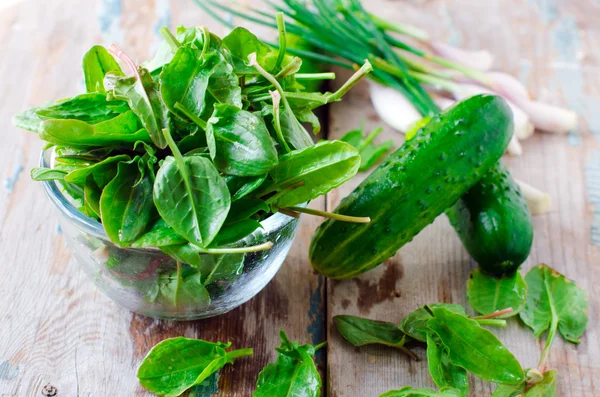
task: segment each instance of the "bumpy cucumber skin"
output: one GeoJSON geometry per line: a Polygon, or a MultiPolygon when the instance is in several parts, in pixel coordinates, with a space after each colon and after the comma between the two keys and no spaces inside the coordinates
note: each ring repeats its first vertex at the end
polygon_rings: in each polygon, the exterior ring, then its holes
{"type": "Polygon", "coordinates": [[[465,194],[458,201],[454,206],[448,209],[446,213],[466,249],[483,271],[498,276],[514,272],[527,258],[530,252],[533,240],[533,225],[531,215],[525,199],[520,190],[518,184],[514,181],[505,167],[499,163],[465,194]]]}
{"type": "Polygon", "coordinates": [[[439,215],[451,206],[497,163],[507,146],[513,131],[512,114],[506,103],[500,97],[489,95],[478,95],[457,104],[445,112],[437,115],[410,140],[406,142],[372,173],[348,196],[340,204],[334,212],[355,216],[370,216],[371,223],[361,224],[327,220],[317,230],[311,242],[309,254],[311,263],[316,271],[330,278],[341,279],[354,277],[377,266],[390,257],[439,215]]]}

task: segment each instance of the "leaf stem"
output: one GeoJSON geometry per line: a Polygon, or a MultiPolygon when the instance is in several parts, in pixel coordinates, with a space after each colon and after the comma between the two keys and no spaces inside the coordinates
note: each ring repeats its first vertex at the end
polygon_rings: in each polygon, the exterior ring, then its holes
{"type": "Polygon", "coordinates": [[[488,326],[505,327],[506,325],[506,320],[500,319],[474,319],[482,326],[488,326]]]}
{"type": "Polygon", "coordinates": [[[286,33],[284,17],[282,12],[277,12],[275,18],[276,16],[276,21],[277,25],[279,40],[279,51],[275,66],[275,69],[279,69],[281,66],[285,56],[286,52],[287,42],[286,37],[286,33]]]}
{"type": "Polygon", "coordinates": [[[371,221],[370,217],[358,217],[345,215],[334,213],[308,208],[296,206],[285,207],[285,209],[306,214],[320,216],[326,218],[345,222],[356,223],[368,223],[371,221]]]}
{"type": "Polygon", "coordinates": [[[301,66],[302,61],[299,57],[295,57],[274,77],[277,79],[281,79],[291,74],[301,66]]]}
{"type": "Polygon", "coordinates": [[[513,308],[509,307],[504,309],[498,310],[489,314],[474,317],[470,318],[476,320],[483,319],[490,319],[494,318],[513,312],[513,308]]]}
{"type": "Polygon", "coordinates": [[[281,208],[277,211],[285,215],[298,219],[300,218],[300,213],[295,212],[284,208],[281,208]]]}
{"type": "Polygon", "coordinates": [[[268,91],[272,99],[273,105],[274,127],[278,139],[280,143],[284,149],[286,153],[289,153],[291,150],[289,146],[285,140],[281,126],[280,115],[280,103],[281,97],[278,91],[268,91]]]}
{"type": "Polygon", "coordinates": [[[233,254],[242,253],[255,252],[272,249],[273,243],[269,241],[265,243],[253,246],[243,247],[218,248],[204,248],[195,246],[200,253],[207,254],[233,254]]]}
{"type": "MultiPolygon", "coordinates": [[[[268,204],[270,205],[282,196],[304,185],[304,181],[298,181],[298,182],[288,185],[284,187],[272,196],[264,200],[268,204]]],[[[268,194],[278,190],[276,186],[275,189],[269,189],[257,195],[257,197],[261,198],[268,194]]]]}
{"type": "Polygon", "coordinates": [[[180,103],[176,102],[174,106],[174,108],[178,110],[191,120],[201,128],[205,131],[207,127],[207,126],[206,122],[198,117],[194,114],[188,109],[180,103]]]}
{"type": "Polygon", "coordinates": [[[173,52],[176,52],[181,46],[181,45],[177,39],[168,28],[169,27],[164,26],[158,31],[167,43],[173,52]]]}
{"type": "Polygon", "coordinates": [[[202,51],[200,57],[203,57],[206,53],[209,47],[210,43],[210,33],[207,27],[205,26],[201,26],[200,30],[201,29],[203,33],[203,46],[202,51]]]}
{"type": "Polygon", "coordinates": [[[249,67],[250,66],[254,67],[259,73],[261,75],[268,81],[272,84],[279,93],[281,97],[281,100],[284,106],[289,109],[290,108],[283,89],[275,77],[262,68],[257,61],[257,53],[253,53],[248,56],[249,63],[249,67]]]}
{"type": "Polygon", "coordinates": [[[550,292],[550,287],[547,279],[544,275],[544,282],[545,288],[548,298],[551,314],[551,321],[546,342],[539,361],[538,368],[541,373],[545,373],[546,364],[550,351],[552,345],[557,332],[559,320],[554,301],[550,292]]]}
{"type": "Polygon", "coordinates": [[[370,144],[371,144],[376,137],[383,131],[383,127],[380,126],[371,132],[364,140],[359,146],[357,149],[359,152],[365,148],[370,144]]]}
{"type": "Polygon", "coordinates": [[[240,349],[228,352],[227,351],[227,356],[232,359],[235,359],[243,357],[252,356],[253,354],[253,349],[251,348],[243,348],[245,349],[240,349]]]}
{"type": "Polygon", "coordinates": [[[373,70],[371,63],[367,60],[365,60],[365,63],[345,82],[343,86],[334,93],[333,93],[328,96],[328,100],[333,101],[338,100],[350,90],[356,83],[373,70]]]}
{"type": "Polygon", "coordinates": [[[294,77],[298,80],[333,80],[337,77],[336,76],[334,72],[325,72],[321,73],[296,73],[294,77]]]}

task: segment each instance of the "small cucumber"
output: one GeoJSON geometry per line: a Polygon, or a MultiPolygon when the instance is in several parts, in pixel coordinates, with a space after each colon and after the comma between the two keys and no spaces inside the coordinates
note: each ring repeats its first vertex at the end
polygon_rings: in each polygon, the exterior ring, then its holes
{"type": "Polygon", "coordinates": [[[533,240],[533,227],[531,215],[525,199],[520,191],[518,184],[514,181],[505,167],[499,163],[465,194],[458,201],[454,206],[448,209],[446,213],[466,249],[484,272],[496,275],[501,275],[514,272],[527,258],[530,252],[533,240]]]}
{"type": "Polygon", "coordinates": [[[335,212],[347,215],[371,217],[371,222],[367,224],[353,224],[330,220],[325,221],[317,230],[312,240],[309,254],[312,265],[320,273],[328,277],[342,279],[356,276],[375,267],[391,256],[439,215],[451,206],[497,163],[507,146],[512,134],[512,114],[504,100],[497,96],[487,95],[478,95],[457,104],[443,113],[437,115],[410,140],[406,142],[357,187],[349,196],[342,200],[335,212]]]}

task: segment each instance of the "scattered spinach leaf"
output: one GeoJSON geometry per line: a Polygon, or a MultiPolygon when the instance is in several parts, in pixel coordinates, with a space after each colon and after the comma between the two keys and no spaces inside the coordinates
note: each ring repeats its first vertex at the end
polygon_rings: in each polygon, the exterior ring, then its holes
{"type": "Polygon", "coordinates": [[[460,391],[462,397],[466,397],[468,393],[468,380],[467,371],[463,368],[455,365],[451,363],[447,351],[444,346],[439,344],[430,332],[427,336],[427,359],[429,372],[435,384],[440,388],[449,387],[460,391]]]}
{"type": "Polygon", "coordinates": [[[479,313],[485,315],[507,308],[512,308],[512,311],[500,317],[510,317],[519,313],[525,307],[525,300],[527,293],[527,286],[521,274],[518,272],[500,277],[489,275],[477,269],[471,272],[467,287],[467,299],[470,305],[479,313]]]}
{"type": "Polygon", "coordinates": [[[439,391],[428,389],[421,388],[419,389],[415,389],[409,386],[408,386],[401,389],[389,391],[380,395],[379,397],[462,397],[461,391],[456,389],[448,388],[444,388],[439,391]]]}
{"type": "MultiPolygon", "coordinates": [[[[399,326],[399,329],[412,338],[421,342],[427,342],[427,336],[428,332],[427,327],[427,321],[432,318],[432,317],[428,310],[423,306],[408,314],[402,321],[399,326]]],[[[444,308],[452,312],[463,315],[466,314],[465,309],[461,305],[442,303],[437,303],[429,305],[430,309],[438,308],[444,308]]]]}

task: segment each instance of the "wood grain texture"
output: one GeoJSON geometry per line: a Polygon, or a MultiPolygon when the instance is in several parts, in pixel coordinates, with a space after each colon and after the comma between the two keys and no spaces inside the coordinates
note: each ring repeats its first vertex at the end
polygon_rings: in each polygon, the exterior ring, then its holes
{"type": "MultiPolygon", "coordinates": [[[[316,225],[315,219],[304,219],[291,252],[276,278],[258,295],[240,308],[218,318],[186,323],[154,320],[123,310],[98,291],[76,263],[58,231],[54,208],[44,195],[41,185],[30,180],[28,170],[37,165],[42,142],[33,134],[19,130],[11,125],[11,116],[31,106],[80,92],[84,89],[80,66],[82,56],[91,45],[116,43],[136,60],[144,60],[155,50],[159,28],[166,24],[205,24],[220,35],[227,31],[208,19],[191,0],[166,1],[116,0],[98,0],[94,2],[25,0],[0,12],[0,43],[5,61],[0,64],[0,87],[5,96],[0,103],[0,121],[3,143],[0,147],[0,175],[5,186],[0,188],[0,266],[3,276],[0,281],[0,291],[5,298],[0,301],[0,396],[40,396],[47,385],[55,387],[59,396],[149,396],[139,385],[136,376],[137,367],[149,349],[163,339],[179,335],[210,340],[232,341],[234,347],[254,347],[255,357],[241,360],[221,372],[219,387],[221,396],[249,396],[254,389],[258,372],[277,355],[272,349],[279,345],[279,328],[284,329],[290,337],[305,343],[320,343],[324,338],[324,280],[314,274],[306,259],[310,237],[316,225]]],[[[310,204],[323,210],[325,202],[323,198],[310,204]]]]}
{"type": "MultiPolygon", "coordinates": [[[[597,53],[592,50],[592,41],[598,37],[598,29],[589,22],[600,15],[598,4],[590,1],[496,1],[476,2],[467,0],[398,2],[381,0],[365,2],[368,8],[390,19],[413,23],[430,31],[435,38],[471,49],[488,48],[496,55],[495,68],[519,76],[538,99],[572,108],[580,114],[581,129],[570,137],[539,133],[523,143],[524,155],[518,158],[505,157],[504,161],[516,177],[550,193],[554,202],[550,214],[534,217],[535,239],[531,256],[523,266],[524,272],[539,262],[547,263],[571,278],[588,291],[590,302],[588,329],[579,346],[557,341],[552,350],[549,365],[559,371],[557,396],[597,396],[600,392],[600,362],[598,340],[600,248],[591,237],[594,219],[590,199],[595,197],[598,206],[597,187],[588,184],[598,181],[598,134],[600,130],[597,113],[591,110],[600,97],[600,65],[597,53]]],[[[475,265],[463,248],[446,218],[442,216],[384,264],[356,279],[328,282],[327,299],[329,353],[328,358],[328,385],[331,397],[376,396],[385,391],[409,385],[416,387],[435,387],[427,372],[426,362],[412,362],[392,349],[352,347],[342,339],[331,322],[331,317],[341,314],[351,314],[398,323],[406,314],[425,303],[450,302],[466,305],[466,280],[475,265]]],[[[381,124],[370,103],[367,86],[363,83],[341,102],[332,104],[329,137],[333,139],[354,128],[364,119],[369,130],[381,124]]],[[[544,340],[535,342],[530,331],[513,319],[507,328],[494,331],[525,367],[537,364],[544,340]]],[[[356,180],[328,196],[328,209],[332,210],[360,181],[356,180]]],[[[494,386],[471,377],[471,396],[490,396],[494,386]]],[[[393,139],[400,144],[404,138],[387,127],[377,140],[393,139]]],[[[416,353],[424,359],[424,348],[416,353]]]]}

